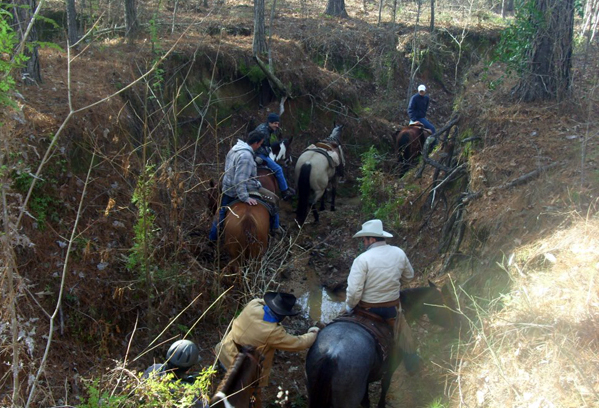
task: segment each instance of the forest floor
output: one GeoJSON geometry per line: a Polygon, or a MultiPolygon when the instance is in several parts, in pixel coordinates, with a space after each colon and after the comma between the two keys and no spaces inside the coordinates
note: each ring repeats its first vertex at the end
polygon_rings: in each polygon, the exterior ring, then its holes
{"type": "MultiPolygon", "coordinates": [[[[434,169],[428,165],[421,179],[412,171],[399,180],[391,145],[391,134],[407,120],[402,102],[408,86],[405,75],[385,88],[370,80],[360,81],[312,62],[304,47],[318,49],[326,56],[358,54],[357,60],[376,51],[381,39],[399,37],[399,45],[408,44],[414,27],[409,23],[376,25],[375,3],[346,2],[351,18],[344,20],[323,18],[320,4],[309,3],[306,10],[291,2],[277,2],[277,17],[273,24],[272,57],[285,84],[298,82],[303,98],[316,100],[317,115],[300,131],[296,129],[301,107],[290,103],[281,119],[285,135],[295,132],[292,152],[295,157],[311,142],[328,137],[331,116],[347,125],[342,134],[347,156],[347,170],[339,188],[336,211],[323,211],[318,225],[310,217],[300,232],[294,223],[294,202],[282,202],[280,213],[288,234],[268,251],[271,261],[257,268],[273,280],[267,288],[288,291],[310,303],[315,291],[342,300],[345,280],[359,247],[351,237],[365,220],[359,188],[363,153],[373,144],[381,151],[380,169],[392,190],[403,197],[403,203],[385,229],[395,234],[390,243],[404,248],[416,271],[414,286],[425,286],[430,278],[440,285],[457,282],[491,303],[502,259],[572,223],[572,213],[595,214],[599,177],[596,119],[599,115],[591,72],[577,57],[574,63],[574,94],[572,104],[525,104],[514,102],[510,94],[513,79],[503,79],[502,68],[473,63],[457,82],[452,64],[441,65],[442,76],[423,78],[431,92],[432,104],[429,116],[440,129],[458,108],[460,132],[481,140],[459,148],[458,159],[468,167],[467,191],[481,195],[466,205],[466,235],[458,253],[438,253],[445,219],[455,211],[453,194],[449,191],[432,214],[423,202],[433,182],[434,169]],[[338,113],[325,97],[332,95],[343,99],[359,95],[363,111],[338,113]],[[507,182],[549,165],[555,166],[526,183],[505,187],[507,182]],[[503,80],[495,90],[488,85],[492,79],[503,80]]],[[[26,364],[33,368],[49,326],[43,314],[53,308],[70,228],[74,223],[92,150],[98,163],[88,190],[65,287],[67,291],[59,329],[47,366],[65,376],[44,379],[46,405],[73,404],[84,394],[85,381],[126,358],[142,355],[157,331],[149,318],[134,330],[145,309],[137,281],[123,266],[133,244],[136,209],[131,203],[140,166],[136,164],[141,133],[134,134],[136,93],[130,92],[93,105],[129,83],[156,59],[149,34],[130,44],[119,38],[107,38],[83,45],[69,67],[65,50],[43,49],[41,55],[43,83],[33,87],[19,86],[21,112],[3,114],[3,140],[8,149],[33,165],[70,112],[86,107],[67,123],[44,175],[59,204],[46,202],[48,221],[45,230],[32,217],[24,217],[22,239],[36,246],[21,245],[17,251],[19,271],[30,294],[22,311],[30,320],[24,335],[36,345],[26,364]]],[[[209,308],[223,284],[218,276],[227,257],[210,252],[205,237],[211,217],[206,208],[205,191],[209,180],[218,178],[225,153],[250,120],[257,125],[269,112],[278,110],[278,99],[258,96],[256,91],[247,104],[233,112],[225,128],[210,124],[217,142],[201,141],[196,169],[182,164],[174,176],[161,166],[152,208],[164,220],[163,237],[157,240],[154,259],[180,253],[165,289],[159,280],[150,291],[156,294],[155,325],[163,327],[201,293],[206,294],[174,324],[182,332],[195,325],[199,310],[208,312],[190,336],[201,346],[204,366],[215,360],[212,349],[243,302],[265,289],[263,281],[251,283],[215,308],[209,308]]],[[[207,60],[216,53],[233,61],[250,60],[252,7],[231,2],[216,10],[196,8],[181,9],[174,34],[161,31],[161,50],[173,48],[183,61],[197,53],[207,60]]],[[[455,338],[424,321],[414,327],[425,365],[417,377],[407,377],[401,368],[396,373],[387,405],[394,407],[427,406],[455,394],[455,338]]],[[[271,406],[305,406],[304,352],[277,354],[266,396],[271,406]],[[279,402],[278,390],[288,391],[290,402],[279,402]]],[[[320,318],[307,312],[285,324],[293,331],[301,334],[320,318]]],[[[499,25],[479,20],[467,29],[477,36],[496,38],[499,25]]],[[[466,23],[440,8],[439,29],[460,30],[466,23]]],[[[129,365],[129,369],[142,370],[165,352],[162,346],[129,365]]],[[[414,8],[404,8],[399,21],[415,22],[414,8]]],[[[11,207],[14,211],[23,191],[13,196],[11,207]]],[[[219,67],[220,80],[225,81],[226,68],[219,67]]],[[[430,156],[438,161],[443,154],[439,149],[430,156]]],[[[181,151],[195,148],[189,141],[181,151]]],[[[587,63],[596,68],[593,57],[587,63]]]]}

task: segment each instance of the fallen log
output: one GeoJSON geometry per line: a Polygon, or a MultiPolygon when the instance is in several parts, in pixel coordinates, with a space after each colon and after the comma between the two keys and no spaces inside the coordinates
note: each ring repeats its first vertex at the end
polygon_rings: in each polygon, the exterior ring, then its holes
{"type": "Polygon", "coordinates": [[[283,96],[287,96],[291,97],[290,93],[284,85],[268,68],[260,58],[256,55],[252,56],[256,62],[261,69],[265,74],[271,83],[283,96]]]}
{"type": "MultiPolygon", "coordinates": [[[[519,185],[523,184],[534,178],[538,176],[544,172],[560,164],[559,162],[555,162],[548,165],[538,168],[515,179],[511,181],[498,186],[492,187],[486,191],[492,191],[505,189],[513,187],[519,185]]],[[[482,190],[478,192],[466,194],[462,199],[462,202],[465,203],[481,197],[483,194],[482,190]]]]}

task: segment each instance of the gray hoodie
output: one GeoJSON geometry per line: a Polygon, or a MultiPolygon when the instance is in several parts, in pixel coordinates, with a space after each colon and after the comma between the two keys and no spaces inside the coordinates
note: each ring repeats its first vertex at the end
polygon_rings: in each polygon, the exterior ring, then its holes
{"type": "Polygon", "coordinates": [[[225,172],[223,180],[223,193],[231,197],[235,197],[242,201],[246,202],[249,198],[249,191],[256,191],[262,186],[257,179],[257,166],[254,157],[254,152],[250,145],[239,139],[237,143],[227,154],[225,165],[225,172]]]}

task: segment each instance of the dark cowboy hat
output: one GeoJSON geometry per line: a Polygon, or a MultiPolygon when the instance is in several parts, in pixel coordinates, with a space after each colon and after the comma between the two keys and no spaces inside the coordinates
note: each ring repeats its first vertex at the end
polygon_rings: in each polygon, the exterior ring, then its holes
{"type": "Polygon", "coordinates": [[[292,294],[277,292],[267,292],[264,296],[264,300],[267,305],[272,311],[281,316],[294,316],[300,313],[298,311],[293,311],[292,309],[296,302],[296,297],[292,294]]]}

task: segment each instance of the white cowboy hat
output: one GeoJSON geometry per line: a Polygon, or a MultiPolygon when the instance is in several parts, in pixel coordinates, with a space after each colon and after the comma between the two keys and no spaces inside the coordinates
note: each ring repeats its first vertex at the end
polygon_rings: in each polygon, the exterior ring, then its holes
{"type": "Polygon", "coordinates": [[[363,237],[372,237],[389,238],[393,237],[393,235],[383,230],[383,226],[382,221],[378,219],[373,219],[375,220],[370,220],[366,222],[362,225],[362,229],[355,234],[352,238],[363,237]]]}

